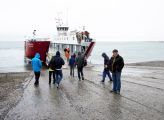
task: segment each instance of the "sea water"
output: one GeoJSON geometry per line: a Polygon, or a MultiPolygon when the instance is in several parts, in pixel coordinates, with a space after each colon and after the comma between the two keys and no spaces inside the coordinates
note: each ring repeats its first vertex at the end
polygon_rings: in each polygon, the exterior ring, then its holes
{"type": "Polygon", "coordinates": [[[103,64],[103,60],[102,56],[101,56],[104,51],[110,58],[112,55],[112,51],[113,49],[117,49],[118,50],[120,55],[124,58],[125,63],[134,63],[138,62],[155,61],[163,61],[164,59],[164,53],[163,55],[164,49],[164,42],[154,42],[151,41],[147,42],[96,42],[96,46],[94,48],[91,56],[89,60],[95,64],[103,64]]]}
{"type": "MultiPolygon", "coordinates": [[[[103,64],[103,60],[102,56],[101,56],[103,52],[107,53],[110,58],[112,55],[112,50],[114,49],[118,49],[119,53],[124,59],[125,63],[130,63],[150,61],[159,61],[157,60],[163,61],[164,59],[164,42],[101,42],[97,41],[95,46],[91,55],[88,61],[94,64],[103,64]]],[[[7,71],[21,71],[26,70],[26,68],[24,62],[24,44],[23,40],[22,42],[11,41],[13,42],[5,41],[0,41],[0,72],[7,71]]]]}

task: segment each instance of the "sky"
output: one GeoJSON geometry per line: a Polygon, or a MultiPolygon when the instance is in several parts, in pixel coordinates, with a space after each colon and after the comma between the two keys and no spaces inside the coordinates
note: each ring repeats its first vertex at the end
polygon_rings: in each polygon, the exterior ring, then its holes
{"type": "Polygon", "coordinates": [[[68,10],[68,23],[71,29],[79,28],[79,26],[85,26],[86,30],[90,32],[92,37],[99,41],[164,41],[164,0],[0,0],[0,41],[9,40],[23,40],[27,37],[32,35],[33,30],[36,29],[39,36],[46,37],[50,37],[56,34],[56,26],[55,17],[57,17],[57,14],[60,13],[66,14],[68,10]]]}

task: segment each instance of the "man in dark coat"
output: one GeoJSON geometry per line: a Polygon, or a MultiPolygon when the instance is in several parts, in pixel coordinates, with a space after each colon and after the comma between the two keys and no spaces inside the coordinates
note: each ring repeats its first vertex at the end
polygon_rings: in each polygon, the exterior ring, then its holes
{"type": "Polygon", "coordinates": [[[76,57],[76,62],[78,74],[79,82],[81,80],[81,76],[83,81],[84,79],[84,77],[83,70],[85,58],[84,57],[81,53],[82,52],[79,52],[77,58],[76,57]]]}
{"type": "Polygon", "coordinates": [[[62,81],[63,76],[62,69],[62,67],[65,63],[63,59],[63,58],[60,57],[60,53],[58,50],[56,53],[56,57],[55,55],[53,59],[53,63],[52,63],[54,67],[55,65],[55,72],[56,78],[55,76],[56,80],[55,82],[56,84],[58,89],[61,79],[62,81]]]}
{"type": "Polygon", "coordinates": [[[112,66],[111,70],[112,69],[113,84],[113,90],[110,91],[113,92],[120,94],[121,86],[121,73],[124,66],[124,61],[122,57],[118,54],[118,50],[114,49],[113,52],[113,56],[111,58],[112,66]]]}
{"type": "Polygon", "coordinates": [[[104,82],[106,77],[106,74],[109,78],[111,82],[112,80],[112,78],[110,74],[110,62],[109,58],[106,53],[102,53],[102,57],[104,58],[104,67],[103,74],[103,78],[101,82],[104,82]]]}

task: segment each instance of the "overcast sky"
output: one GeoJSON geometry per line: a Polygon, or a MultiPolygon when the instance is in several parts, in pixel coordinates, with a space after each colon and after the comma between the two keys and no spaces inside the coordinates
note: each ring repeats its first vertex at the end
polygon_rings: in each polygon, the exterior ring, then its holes
{"type": "Polygon", "coordinates": [[[69,25],[72,29],[85,25],[87,30],[90,31],[91,35],[99,41],[116,41],[114,40],[121,41],[147,40],[149,41],[156,40],[154,41],[164,40],[164,0],[0,0],[0,40],[24,40],[24,36],[30,36],[35,28],[40,36],[50,36],[56,33],[56,29],[55,18],[58,12],[65,12],[68,8],[68,19],[69,25]]]}

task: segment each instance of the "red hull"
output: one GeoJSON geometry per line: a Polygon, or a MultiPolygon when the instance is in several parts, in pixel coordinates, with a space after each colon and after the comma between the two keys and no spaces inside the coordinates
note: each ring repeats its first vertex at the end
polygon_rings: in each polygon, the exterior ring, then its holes
{"type": "Polygon", "coordinates": [[[29,59],[31,59],[36,55],[34,54],[39,53],[41,57],[41,59],[44,63],[46,60],[46,53],[47,53],[49,49],[50,41],[25,41],[25,57],[29,59]]]}

